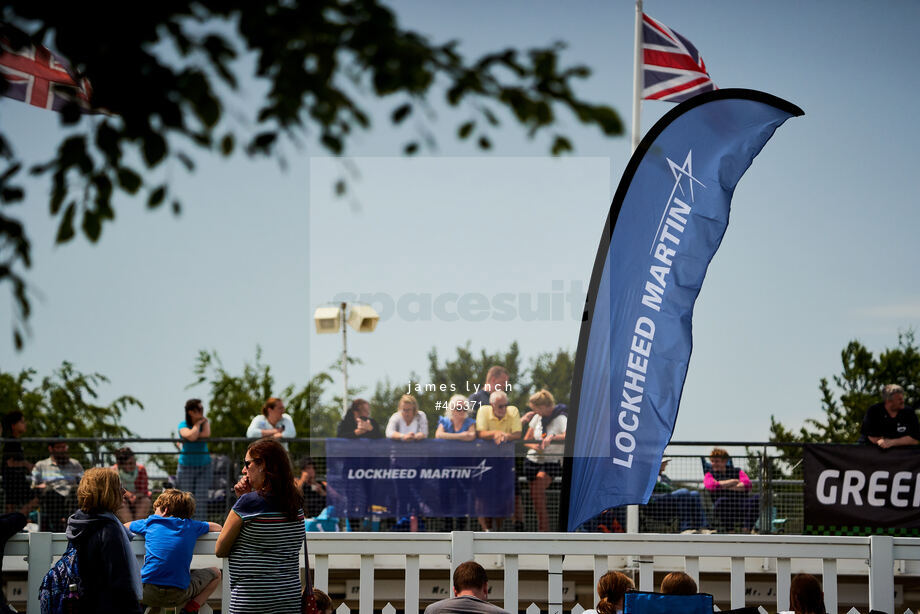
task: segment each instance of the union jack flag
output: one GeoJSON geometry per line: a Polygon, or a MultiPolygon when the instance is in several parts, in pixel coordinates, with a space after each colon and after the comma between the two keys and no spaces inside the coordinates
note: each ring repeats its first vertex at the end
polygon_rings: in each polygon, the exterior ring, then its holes
{"type": "Polygon", "coordinates": [[[644,83],[642,94],[643,99],[659,100],[671,102],[681,102],[700,93],[717,89],[709,76],[703,60],[695,46],[687,39],[667,26],[643,13],[643,38],[642,42],[644,83]]]}
{"type": "Polygon", "coordinates": [[[76,76],[64,60],[43,46],[36,47],[31,45],[14,51],[7,39],[0,37],[0,74],[6,82],[6,89],[2,91],[2,95],[40,107],[60,112],[70,102],[76,102],[85,113],[90,111],[91,88],[88,80],[76,76]]]}

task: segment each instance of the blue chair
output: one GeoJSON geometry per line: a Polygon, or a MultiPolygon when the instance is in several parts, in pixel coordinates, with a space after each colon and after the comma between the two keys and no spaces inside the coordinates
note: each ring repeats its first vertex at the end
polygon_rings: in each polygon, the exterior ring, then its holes
{"type": "Polygon", "coordinates": [[[714,602],[712,594],[702,593],[691,595],[668,595],[659,593],[638,591],[630,591],[625,594],[624,614],[712,614],[714,602]]]}
{"type": "Polygon", "coordinates": [[[340,519],[335,516],[335,508],[332,506],[327,506],[314,518],[309,518],[305,519],[305,525],[306,531],[327,532],[334,532],[339,531],[339,527],[340,519]]]}

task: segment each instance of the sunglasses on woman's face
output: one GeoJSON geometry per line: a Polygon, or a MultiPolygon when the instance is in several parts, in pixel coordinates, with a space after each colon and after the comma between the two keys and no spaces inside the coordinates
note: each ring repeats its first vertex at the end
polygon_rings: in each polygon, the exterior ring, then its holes
{"type": "Polygon", "coordinates": [[[250,460],[244,460],[244,467],[248,469],[251,463],[260,461],[260,459],[252,459],[250,460]]]}

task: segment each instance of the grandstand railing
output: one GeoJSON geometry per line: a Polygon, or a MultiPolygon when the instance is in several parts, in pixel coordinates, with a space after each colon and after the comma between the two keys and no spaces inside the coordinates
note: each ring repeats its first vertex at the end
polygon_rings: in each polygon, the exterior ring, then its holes
{"type": "MultiPolygon", "coordinates": [[[[383,606],[375,600],[375,573],[382,570],[403,569],[405,590],[402,610],[408,614],[416,614],[434,598],[420,594],[421,570],[435,570],[449,587],[452,566],[474,558],[486,567],[491,578],[503,580],[503,608],[515,614],[528,606],[518,600],[520,571],[538,570],[545,575],[546,597],[537,607],[548,614],[576,613],[595,604],[563,604],[563,574],[577,572],[593,574],[593,585],[608,569],[625,569],[636,578],[639,590],[654,590],[654,571],[685,569],[706,592],[708,578],[700,584],[700,572],[730,573],[730,604],[731,608],[762,605],[745,601],[746,577],[750,574],[773,574],[777,611],[789,609],[788,595],[792,574],[819,566],[828,612],[838,612],[838,606],[849,607],[838,600],[838,574],[867,576],[870,609],[895,613],[895,575],[920,573],[920,538],[765,535],[698,535],[545,533],[541,534],[455,532],[449,533],[310,533],[308,543],[315,587],[328,591],[330,570],[350,569],[358,573],[359,586],[356,606],[360,614],[371,614],[383,606]]],[[[38,612],[38,590],[42,577],[64,551],[67,543],[65,535],[38,532],[13,536],[6,546],[5,557],[28,557],[28,612],[38,612]]],[[[216,534],[211,533],[197,540],[194,566],[212,566],[216,534]]],[[[223,560],[223,585],[211,601],[212,605],[229,595],[228,561],[223,560]]],[[[138,537],[131,545],[139,559],[144,553],[144,541],[138,537]]],[[[334,604],[342,602],[341,596],[333,598],[334,604]]]]}
{"type": "MultiPolygon", "coordinates": [[[[799,445],[756,442],[672,442],[665,452],[665,457],[672,459],[666,473],[677,486],[702,491],[703,474],[701,460],[715,444],[726,448],[733,454],[736,466],[743,467],[752,479],[753,491],[761,496],[760,519],[756,528],[760,534],[800,534],[804,530],[801,468],[787,463],[789,450],[798,451],[799,445]],[[785,473],[778,471],[777,467],[784,467],[785,473]]],[[[167,484],[174,484],[178,440],[161,438],[66,438],[75,457],[87,466],[108,466],[114,464],[114,451],[125,445],[131,447],[139,461],[146,466],[154,496],[167,484]]],[[[240,438],[209,438],[208,443],[212,454],[224,458],[219,475],[215,474],[215,492],[222,490],[225,496],[212,499],[209,508],[211,521],[223,521],[233,502],[231,488],[240,474],[242,457],[252,439],[240,438]]],[[[325,475],[325,438],[298,438],[287,440],[293,460],[309,455],[314,459],[319,478],[325,475]]],[[[661,514],[646,514],[640,509],[639,532],[669,533],[679,531],[677,523],[662,522],[661,514]]],[[[464,519],[425,519],[424,525],[430,530],[478,529],[475,517],[464,519]]],[[[536,518],[531,506],[527,482],[519,470],[518,477],[522,498],[526,531],[536,531],[536,518]]],[[[38,438],[20,438],[28,459],[34,462],[47,456],[47,440],[38,438]]],[[[556,478],[556,484],[547,491],[547,503],[551,524],[555,528],[559,510],[561,478],[556,478]]],[[[396,524],[395,518],[372,523],[375,529],[388,530],[396,524]]],[[[525,451],[520,441],[516,463],[521,464],[525,451]]],[[[619,526],[613,530],[627,529],[624,509],[619,526]]]]}

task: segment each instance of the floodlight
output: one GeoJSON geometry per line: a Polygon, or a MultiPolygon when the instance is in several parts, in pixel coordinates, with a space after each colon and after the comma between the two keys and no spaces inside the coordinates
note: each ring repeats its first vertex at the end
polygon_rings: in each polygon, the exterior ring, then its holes
{"type": "Polygon", "coordinates": [[[316,328],[316,332],[320,334],[331,333],[335,333],[339,332],[341,323],[341,310],[339,306],[333,307],[318,307],[315,311],[314,316],[314,320],[316,328]]]}
{"type": "Polygon", "coordinates": [[[353,305],[349,313],[347,323],[354,329],[359,332],[373,332],[380,318],[378,313],[370,305],[353,305]]]}

